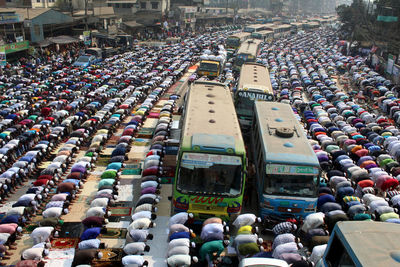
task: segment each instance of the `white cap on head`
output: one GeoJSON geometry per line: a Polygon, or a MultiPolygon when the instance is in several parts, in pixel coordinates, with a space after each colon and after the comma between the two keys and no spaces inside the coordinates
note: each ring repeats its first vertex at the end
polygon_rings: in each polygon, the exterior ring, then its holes
{"type": "Polygon", "coordinates": [[[57,231],[54,232],[54,237],[59,237],[59,232],[57,231]]]}
{"type": "Polygon", "coordinates": [[[157,198],[153,201],[155,201],[155,203],[159,203],[161,201],[157,198]]]}
{"type": "Polygon", "coordinates": [[[154,209],[155,214],[158,210],[158,208],[156,206],[154,209]]]}
{"type": "Polygon", "coordinates": [[[229,226],[226,226],[225,228],[225,232],[229,232],[230,229],[229,226]]]}
{"type": "Polygon", "coordinates": [[[230,242],[228,241],[230,240],[225,240],[223,241],[226,246],[228,246],[230,242]]]}
{"type": "Polygon", "coordinates": [[[188,216],[190,218],[194,218],[194,214],[193,213],[189,213],[188,216]]]}
{"type": "Polygon", "coordinates": [[[195,242],[191,242],[191,247],[193,248],[197,247],[196,246],[195,242]]]}
{"type": "Polygon", "coordinates": [[[262,238],[258,238],[258,243],[261,244],[263,243],[263,239],[262,238]]]}
{"type": "Polygon", "coordinates": [[[97,256],[99,260],[100,259],[103,257],[103,253],[102,252],[98,252],[97,256]]]}
{"type": "Polygon", "coordinates": [[[50,180],[49,183],[49,185],[54,186],[54,181],[50,180]]]}
{"type": "Polygon", "coordinates": [[[198,261],[198,258],[195,256],[192,257],[192,262],[195,263],[199,262],[198,261]]]}
{"type": "Polygon", "coordinates": [[[66,208],[62,210],[64,211],[63,212],[66,214],[70,213],[68,212],[70,211],[66,208]]]}
{"type": "Polygon", "coordinates": [[[77,185],[75,185],[75,189],[78,190],[79,190],[79,186],[77,185]]]}
{"type": "Polygon", "coordinates": [[[44,192],[48,193],[50,191],[48,190],[50,189],[46,188],[45,187],[44,192]]]}
{"type": "Polygon", "coordinates": [[[21,226],[18,226],[16,229],[16,231],[20,233],[21,231],[22,233],[22,229],[23,230],[21,226]]]}
{"type": "Polygon", "coordinates": [[[109,220],[108,219],[104,219],[104,223],[108,224],[109,222],[109,220]]]}
{"type": "Polygon", "coordinates": [[[256,222],[260,223],[262,220],[260,217],[257,217],[256,220],[256,222]]]}
{"type": "Polygon", "coordinates": [[[8,188],[8,186],[7,185],[3,185],[3,187],[6,191],[8,188]]]}
{"type": "Polygon", "coordinates": [[[109,210],[107,213],[108,216],[111,216],[111,212],[109,210]]]}
{"type": "Polygon", "coordinates": [[[257,226],[255,227],[254,228],[256,233],[258,233],[259,230],[257,226]]]}
{"type": "Polygon", "coordinates": [[[153,228],[157,227],[156,226],[156,223],[153,223],[153,228]]]}
{"type": "Polygon", "coordinates": [[[37,197],[40,201],[42,199],[42,195],[38,194],[40,195],[37,195],[37,197]]]}
{"type": "Polygon", "coordinates": [[[49,253],[49,250],[48,249],[44,249],[44,254],[46,257],[49,253]]]}

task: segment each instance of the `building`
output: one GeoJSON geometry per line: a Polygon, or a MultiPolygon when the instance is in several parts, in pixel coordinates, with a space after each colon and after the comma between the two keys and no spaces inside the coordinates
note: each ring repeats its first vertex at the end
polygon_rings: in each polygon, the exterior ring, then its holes
{"type": "Polygon", "coordinates": [[[170,8],[170,0],[107,0],[107,5],[114,8],[114,11],[117,16],[122,17],[124,21],[134,21],[137,23],[147,26],[161,25],[168,15],[170,8]]]}

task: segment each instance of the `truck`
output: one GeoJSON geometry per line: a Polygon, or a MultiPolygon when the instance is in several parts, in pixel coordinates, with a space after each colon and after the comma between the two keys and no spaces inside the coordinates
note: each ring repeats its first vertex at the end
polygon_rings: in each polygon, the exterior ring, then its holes
{"type": "Polygon", "coordinates": [[[225,48],[224,50],[223,46],[219,46],[219,50],[216,55],[213,55],[211,51],[210,50],[206,50],[204,55],[200,56],[200,64],[198,69],[197,72],[199,76],[206,76],[210,78],[215,78],[219,76],[222,72],[225,66],[227,54],[225,48]]]}
{"type": "Polygon", "coordinates": [[[400,233],[400,224],[392,223],[369,221],[342,221],[336,223],[329,240],[324,254],[315,267],[328,267],[340,266],[365,267],[388,266],[400,266],[400,242],[396,241],[400,233]]]}

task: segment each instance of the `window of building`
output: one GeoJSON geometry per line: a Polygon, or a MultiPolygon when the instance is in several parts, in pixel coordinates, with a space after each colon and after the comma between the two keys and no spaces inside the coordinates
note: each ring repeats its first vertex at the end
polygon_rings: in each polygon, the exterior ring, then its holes
{"type": "Polygon", "coordinates": [[[11,2],[13,0],[6,0],[6,2],[11,2]]]}
{"type": "Polygon", "coordinates": [[[119,8],[120,6],[119,2],[118,4],[117,2],[115,5],[116,8],[119,8]]]}
{"type": "Polygon", "coordinates": [[[40,3],[40,0],[37,0],[37,3],[40,3]]]}
{"type": "Polygon", "coordinates": [[[140,8],[142,9],[146,9],[146,2],[140,2],[140,8]]]}
{"type": "Polygon", "coordinates": [[[152,8],[153,9],[158,9],[158,7],[159,3],[157,2],[151,2],[152,8]]]}

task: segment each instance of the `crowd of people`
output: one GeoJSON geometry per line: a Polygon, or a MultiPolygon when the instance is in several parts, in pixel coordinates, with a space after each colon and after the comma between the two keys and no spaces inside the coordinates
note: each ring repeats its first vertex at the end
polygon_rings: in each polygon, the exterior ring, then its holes
{"type": "MultiPolygon", "coordinates": [[[[63,217],[70,212],[106,144],[120,127],[122,132],[113,148],[105,169],[98,177],[98,190],[90,201],[90,208],[82,212],[82,231],[71,262],[72,266],[86,266],[103,258],[102,250],[107,246],[101,241],[102,234],[106,234],[110,208],[117,203],[120,178],[133,140],[147,118],[158,118],[148,152],[143,160],[139,194],[132,204],[133,209],[120,264],[141,266],[149,264],[142,255],[153,252],[147,241],[153,239],[152,228],[159,227],[155,222],[160,190],[164,142],[168,137],[177,96],[170,96],[157,114],[150,112],[158,100],[186,71],[198,58],[201,52],[223,42],[230,31],[183,36],[184,42],[157,47],[135,46],[133,50],[107,59],[99,65],[81,69],[71,67],[70,62],[85,48],[79,45],[60,51],[42,50],[36,60],[20,59],[19,64],[7,66],[6,70],[14,70],[0,77],[2,96],[0,104],[0,201],[4,206],[16,193],[19,197],[0,216],[0,256],[5,262],[9,259],[27,226],[35,225],[30,233],[31,247],[21,251],[21,260],[16,266],[43,266],[51,260],[52,242],[63,234],[63,217]],[[121,124],[129,116],[129,123],[121,124]]],[[[167,266],[209,265],[230,266],[229,257],[220,257],[227,247],[236,254],[237,261],[250,257],[282,259],[293,266],[311,266],[320,260],[336,222],[347,220],[374,220],[399,224],[400,189],[399,137],[400,108],[398,104],[399,88],[367,66],[363,57],[342,56],[336,33],[330,30],[320,29],[286,39],[278,39],[264,45],[256,61],[268,67],[271,75],[271,82],[278,101],[290,104],[305,129],[323,171],[318,194],[317,212],[308,215],[303,221],[288,220],[273,227],[274,238],[271,249],[261,237],[262,218],[246,212],[228,225],[219,218],[210,218],[203,222],[197,236],[192,227],[193,214],[184,212],[171,216],[168,227],[168,252],[165,258],[167,266]],[[338,86],[336,76],[343,69],[351,78],[356,95],[350,95],[338,86]],[[376,110],[372,111],[365,106],[375,102],[376,110]]],[[[231,69],[232,64],[228,64],[219,80],[234,86],[235,76],[231,69]]],[[[192,81],[201,78],[194,75],[192,81]]]]}

